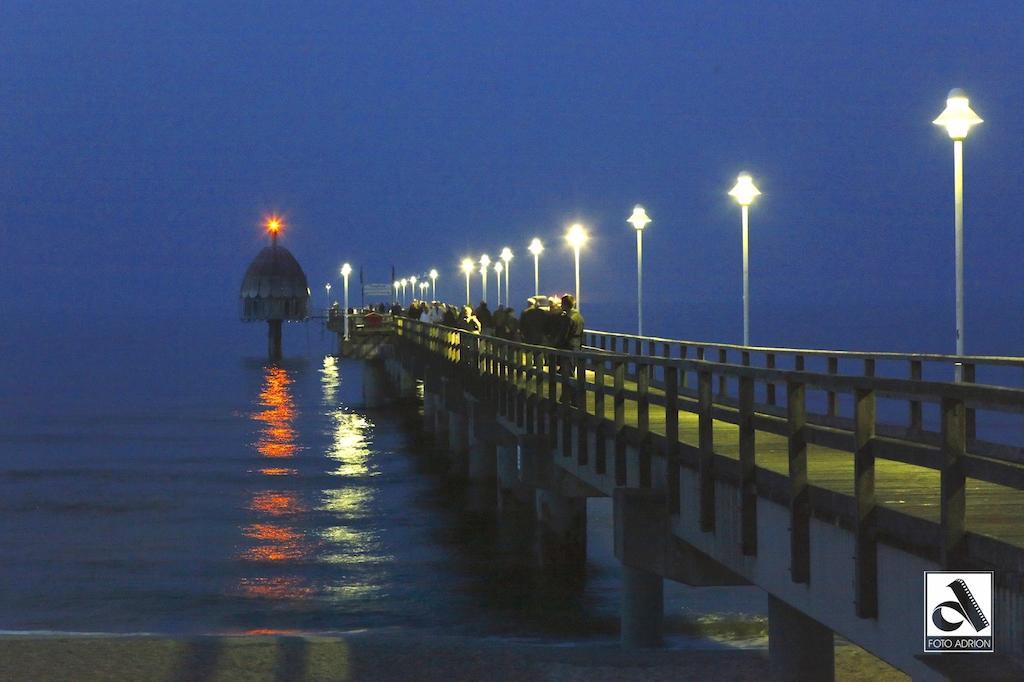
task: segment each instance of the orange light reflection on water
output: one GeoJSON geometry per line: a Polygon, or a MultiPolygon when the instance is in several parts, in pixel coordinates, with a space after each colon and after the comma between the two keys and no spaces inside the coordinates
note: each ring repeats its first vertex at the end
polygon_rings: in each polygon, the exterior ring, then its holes
{"type": "Polygon", "coordinates": [[[266,457],[272,458],[293,457],[298,450],[295,440],[295,432],[292,424],[296,416],[296,411],[289,387],[292,382],[285,369],[278,367],[268,367],[265,376],[265,382],[259,397],[262,410],[255,413],[252,418],[263,425],[256,444],[257,452],[266,457]]]}

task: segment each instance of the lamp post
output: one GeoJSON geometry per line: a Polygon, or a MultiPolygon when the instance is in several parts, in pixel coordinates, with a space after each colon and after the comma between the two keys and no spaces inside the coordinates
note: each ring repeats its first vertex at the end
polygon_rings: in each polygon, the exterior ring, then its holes
{"type": "MultiPolygon", "coordinates": [[[[494,264],[494,271],[496,276],[497,296],[497,307],[501,307],[501,285],[502,273],[504,269],[502,262],[500,260],[494,264]]],[[[506,302],[507,300],[507,292],[506,294],[506,302]]]]}
{"type": "Polygon", "coordinates": [[[534,256],[535,272],[535,296],[539,296],[539,257],[544,249],[542,242],[539,238],[533,238],[528,248],[529,252],[534,256]]]}
{"type": "MultiPolygon", "coordinates": [[[[971,127],[984,121],[969,107],[969,100],[964,91],[958,88],[950,91],[948,95],[945,109],[933,123],[945,127],[954,144],[954,227],[955,249],[955,292],[956,354],[961,357],[964,353],[963,250],[963,142],[971,127]]],[[[962,363],[957,363],[955,369],[955,380],[959,382],[962,378],[962,363]]]]}
{"type": "Polygon", "coordinates": [[[416,289],[417,277],[412,276],[409,278],[410,286],[410,294],[415,300],[416,293],[416,289]]]}
{"type": "Polygon", "coordinates": [[[408,279],[403,277],[400,281],[402,290],[402,305],[404,306],[406,303],[406,288],[408,284],[408,279]]]}
{"type": "Polygon", "coordinates": [[[513,253],[509,247],[504,247],[500,254],[500,259],[504,262],[505,282],[505,302],[507,307],[510,307],[510,291],[509,284],[510,262],[513,258],[513,253]]]}
{"type": "Polygon", "coordinates": [[[349,277],[352,269],[349,263],[344,263],[341,269],[344,285],[344,316],[343,321],[344,339],[349,340],[349,301],[348,297],[349,285],[348,287],[349,277]]]}
{"type": "Polygon", "coordinates": [[[326,283],[325,286],[327,297],[327,307],[329,310],[330,306],[330,291],[332,287],[331,283],[326,283]]]}
{"type": "Polygon", "coordinates": [[[637,204],[633,210],[632,215],[626,220],[635,228],[637,245],[636,251],[637,255],[637,291],[638,307],[637,311],[638,321],[638,336],[643,336],[643,310],[642,295],[643,291],[642,282],[642,235],[644,229],[651,221],[643,207],[637,204]]]}
{"type": "Polygon", "coordinates": [[[485,254],[481,256],[479,261],[480,267],[480,272],[482,279],[482,299],[486,304],[487,296],[487,283],[488,269],[491,261],[488,255],[485,254]]]}
{"type": "Polygon", "coordinates": [[[425,301],[426,292],[430,285],[424,280],[419,283],[421,299],[423,301],[425,301]]]}
{"type": "Polygon", "coordinates": [[[575,267],[575,287],[576,309],[581,311],[580,278],[580,251],[582,247],[586,242],[588,238],[587,232],[581,223],[571,225],[566,235],[566,239],[570,246],[574,249],[575,267]]]}
{"type": "Polygon", "coordinates": [[[470,278],[475,269],[475,266],[472,260],[468,258],[464,258],[461,263],[461,269],[465,276],[466,284],[466,304],[471,306],[470,282],[470,278]]]}
{"type": "Polygon", "coordinates": [[[431,280],[432,293],[431,300],[433,301],[437,301],[436,290],[436,280],[439,274],[436,269],[430,269],[429,276],[431,280]]]}
{"type": "Polygon", "coordinates": [[[761,193],[753,183],[751,176],[745,172],[738,175],[736,184],[728,193],[741,205],[742,220],[743,296],[743,345],[749,345],[749,281],[748,258],[748,210],[754,199],[761,193]]]}
{"type": "Polygon", "coordinates": [[[400,281],[396,280],[395,280],[393,284],[395,292],[395,301],[396,303],[399,299],[399,295],[400,281]]]}

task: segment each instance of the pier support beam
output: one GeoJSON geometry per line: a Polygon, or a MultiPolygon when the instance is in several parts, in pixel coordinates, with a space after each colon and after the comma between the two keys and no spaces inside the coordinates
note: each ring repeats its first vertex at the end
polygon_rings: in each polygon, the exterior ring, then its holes
{"type": "Polygon", "coordinates": [[[468,439],[468,427],[466,415],[460,410],[446,410],[448,421],[448,446],[450,466],[449,471],[454,477],[465,478],[468,474],[468,468],[467,461],[469,452],[468,439]]]}
{"type": "Polygon", "coordinates": [[[510,441],[497,444],[496,451],[496,461],[498,509],[500,514],[519,513],[531,509],[534,498],[533,490],[524,484],[520,479],[518,453],[518,443],[510,441]]]}
{"type": "Polygon", "coordinates": [[[268,320],[268,356],[271,361],[278,361],[282,359],[282,320],[268,320]]]}
{"type": "Polygon", "coordinates": [[[407,368],[404,365],[398,364],[398,391],[400,399],[405,400],[416,399],[416,378],[412,371],[407,368]]]}
{"type": "Polygon", "coordinates": [[[567,497],[554,492],[538,489],[535,493],[535,509],[540,531],[539,546],[541,563],[582,567],[586,560],[586,522],[587,518],[585,497],[567,497]]]}
{"type": "Polygon", "coordinates": [[[388,388],[387,373],[384,362],[380,360],[369,360],[364,362],[362,391],[365,408],[374,409],[382,407],[388,403],[388,388]]]}
{"type": "Polygon", "coordinates": [[[831,630],[780,600],[769,594],[769,652],[771,677],[775,680],[790,680],[803,679],[827,682],[834,680],[834,636],[831,630]]]}
{"type": "Polygon", "coordinates": [[[616,488],[613,497],[613,514],[615,553],[622,565],[622,594],[620,616],[620,640],[623,646],[631,648],[660,646],[662,640],[663,620],[663,574],[665,570],[665,547],[668,530],[667,496],[662,492],[650,489],[616,488]]]}

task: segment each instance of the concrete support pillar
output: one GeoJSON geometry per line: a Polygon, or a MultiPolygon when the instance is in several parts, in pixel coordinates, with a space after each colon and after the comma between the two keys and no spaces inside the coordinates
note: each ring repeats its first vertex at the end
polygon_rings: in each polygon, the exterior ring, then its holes
{"type": "Polygon", "coordinates": [[[500,443],[496,448],[496,464],[498,503],[499,514],[518,513],[531,509],[534,499],[533,490],[522,483],[519,473],[518,452],[518,445],[512,442],[500,443]]]}
{"type": "Polygon", "coordinates": [[[416,382],[414,374],[403,365],[398,365],[398,387],[399,397],[403,400],[410,400],[416,398],[416,382]]]}
{"type": "Polygon", "coordinates": [[[541,561],[547,564],[562,564],[572,566],[582,566],[586,560],[586,522],[587,518],[585,497],[566,497],[551,491],[539,489],[535,493],[535,510],[540,532],[539,545],[541,561]]]}
{"type": "Polygon", "coordinates": [[[364,362],[362,391],[365,408],[373,409],[382,407],[389,402],[387,374],[384,362],[380,360],[369,360],[364,362]]]}
{"type": "Polygon", "coordinates": [[[436,414],[440,400],[438,396],[428,391],[425,386],[423,397],[422,411],[422,428],[424,432],[432,434],[436,433],[436,425],[437,419],[436,414]]]}
{"type": "Polygon", "coordinates": [[[780,600],[769,594],[769,652],[771,677],[775,680],[791,680],[802,679],[829,682],[834,680],[834,638],[831,630],[780,600]]]}
{"type": "Polygon", "coordinates": [[[623,565],[621,586],[622,592],[620,619],[620,641],[623,646],[631,648],[656,647],[661,644],[663,627],[663,577],[646,570],[623,565]]]}
{"type": "Polygon", "coordinates": [[[463,477],[468,475],[468,468],[467,461],[469,452],[468,441],[468,428],[466,416],[461,412],[453,410],[447,410],[448,422],[448,447],[450,458],[450,471],[454,476],[463,477]]]}
{"type": "Polygon", "coordinates": [[[613,495],[613,516],[615,553],[622,565],[622,593],[620,617],[620,639],[623,647],[655,647],[661,644],[663,620],[663,574],[665,565],[665,546],[669,531],[667,497],[663,492],[651,489],[616,488],[613,495]]]}
{"type": "Polygon", "coordinates": [[[278,361],[282,359],[282,320],[268,320],[268,356],[271,361],[278,361]]]}

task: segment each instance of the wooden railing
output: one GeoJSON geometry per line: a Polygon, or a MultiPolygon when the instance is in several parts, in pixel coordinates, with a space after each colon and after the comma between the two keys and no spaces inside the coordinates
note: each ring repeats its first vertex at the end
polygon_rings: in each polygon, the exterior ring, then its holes
{"type": "MultiPolygon", "coordinates": [[[[573,456],[599,474],[613,474],[616,485],[627,485],[626,445],[639,451],[639,486],[666,489],[673,512],[680,513],[679,467],[692,468],[698,480],[699,527],[711,533],[716,529],[715,481],[729,481],[740,489],[742,552],[757,555],[757,498],[766,497],[788,505],[791,516],[791,571],[794,582],[810,580],[810,520],[813,515],[847,526],[856,534],[856,599],[858,615],[871,618],[877,610],[876,543],[881,539],[921,552],[947,566],[984,565],[1024,571],[1024,550],[1016,540],[984,535],[966,529],[967,478],[999,485],[1019,504],[1024,500],[1024,459],[1019,441],[980,441],[972,435],[973,414],[1024,415],[1024,389],[922,378],[921,364],[964,362],[964,369],[982,364],[1023,367],[1024,359],[753,348],[589,332],[582,352],[534,346],[399,318],[396,333],[428,362],[448,363],[450,371],[494,402],[498,414],[530,432],[547,434],[566,457],[573,456]],[[879,503],[875,495],[876,460],[887,460],[939,472],[935,501],[940,511],[937,523],[879,503]],[[851,495],[811,485],[808,475],[808,445],[827,448],[849,465],[851,495]],[[788,453],[788,467],[783,475],[756,465],[758,434],[782,436],[788,453]],[[716,451],[714,423],[736,425],[739,457],[727,457],[716,451]],[[880,402],[909,406],[907,423],[886,423],[878,418],[880,402]],[[880,361],[906,363],[909,378],[879,376],[875,369],[880,361]],[[696,438],[680,439],[680,422],[689,413],[696,415],[696,438]],[[666,457],[664,480],[652,480],[651,456],[666,457]],[[825,358],[825,372],[808,370],[806,357],[825,358]],[[862,362],[859,374],[839,373],[840,363],[862,362]],[[934,429],[921,413],[928,408],[937,412],[934,429]],[[817,408],[807,396],[814,391],[826,397],[817,408]],[[585,434],[589,429],[598,433],[592,453],[585,434]],[[652,432],[652,413],[663,428],[652,432]],[[852,406],[848,416],[838,407],[844,402],[852,406]],[[614,454],[607,451],[606,442],[614,442],[614,454]]],[[[1017,520],[1021,506],[1011,506],[1005,513],[1017,520]]]]}

